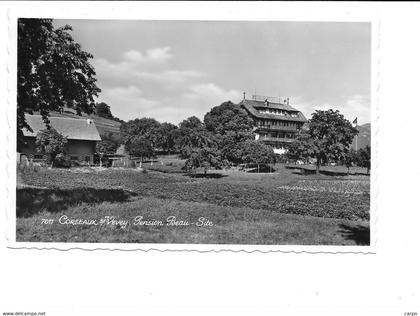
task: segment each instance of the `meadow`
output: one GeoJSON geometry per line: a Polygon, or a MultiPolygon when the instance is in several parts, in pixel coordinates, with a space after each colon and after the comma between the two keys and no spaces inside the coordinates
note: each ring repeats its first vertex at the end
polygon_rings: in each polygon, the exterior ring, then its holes
{"type": "Polygon", "coordinates": [[[351,245],[369,245],[370,176],[356,174],[341,176],[302,174],[297,170],[278,165],[274,173],[255,174],[231,170],[212,171],[205,177],[201,173],[187,174],[182,171],[182,162],[172,157],[158,163],[143,165],[144,170],[134,169],[103,169],[99,168],[61,169],[42,169],[35,172],[20,172],[18,176],[16,215],[17,219],[17,241],[74,242],[180,243],[235,244],[351,245]]]}

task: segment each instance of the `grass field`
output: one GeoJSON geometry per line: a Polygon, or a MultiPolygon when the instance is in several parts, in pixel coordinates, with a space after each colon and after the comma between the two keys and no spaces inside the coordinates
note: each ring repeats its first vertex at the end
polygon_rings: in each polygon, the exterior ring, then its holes
{"type": "MultiPolygon", "coordinates": [[[[348,171],[346,167],[337,165],[335,166],[330,165],[332,166],[321,166],[320,169],[320,173],[326,175],[336,176],[357,175],[369,175],[366,168],[358,167],[350,167],[348,171]]],[[[312,165],[295,165],[291,164],[293,165],[286,165],[285,167],[289,169],[299,170],[302,173],[301,171],[303,170],[305,174],[315,174],[316,170],[316,166],[312,165]]]]}
{"type": "Polygon", "coordinates": [[[278,166],[275,173],[253,174],[235,171],[213,171],[207,176],[180,174],[181,162],[173,157],[169,157],[161,164],[157,163],[146,167],[147,173],[138,170],[122,169],[96,169],[44,170],[20,174],[17,192],[17,241],[167,243],[266,244],[327,245],[369,245],[369,215],[370,193],[369,176],[353,176],[301,175],[294,170],[278,166]]]}

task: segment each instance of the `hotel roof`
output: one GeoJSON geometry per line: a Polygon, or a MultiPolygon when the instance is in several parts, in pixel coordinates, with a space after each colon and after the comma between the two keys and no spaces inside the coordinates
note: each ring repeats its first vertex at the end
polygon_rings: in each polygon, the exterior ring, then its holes
{"type": "Polygon", "coordinates": [[[238,104],[244,107],[249,113],[258,118],[269,119],[281,120],[290,121],[305,122],[307,121],[303,114],[299,111],[293,107],[288,104],[279,103],[271,102],[267,102],[254,100],[250,100],[244,99],[238,104]],[[274,114],[265,113],[261,113],[256,109],[261,108],[281,110],[287,112],[293,112],[297,114],[297,117],[286,116],[282,116],[274,114]]]}

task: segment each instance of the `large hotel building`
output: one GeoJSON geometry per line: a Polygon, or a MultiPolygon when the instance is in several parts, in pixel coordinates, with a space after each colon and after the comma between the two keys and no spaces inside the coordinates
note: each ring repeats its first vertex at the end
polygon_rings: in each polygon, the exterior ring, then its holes
{"type": "Polygon", "coordinates": [[[253,95],[251,100],[245,98],[245,92],[244,94],[244,99],[238,104],[243,108],[244,108],[254,121],[255,127],[254,131],[256,140],[261,140],[274,148],[274,152],[280,154],[285,152],[285,145],[292,142],[303,125],[307,121],[302,113],[290,105],[288,98],[282,101],[280,98],[276,98],[253,95]]]}

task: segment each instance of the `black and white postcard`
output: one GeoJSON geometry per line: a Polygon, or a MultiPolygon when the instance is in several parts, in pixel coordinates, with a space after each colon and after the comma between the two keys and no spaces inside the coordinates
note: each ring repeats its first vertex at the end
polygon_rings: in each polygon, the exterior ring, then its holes
{"type": "Polygon", "coordinates": [[[372,23],[366,22],[178,21],[71,20],[32,18],[18,18],[17,23],[17,124],[16,242],[24,242],[275,245],[315,245],[370,246],[371,130],[371,43],[372,23]]]}
{"type": "MultiPolygon", "coordinates": [[[[393,177],[414,177],[419,174],[415,155],[407,153],[415,146],[408,120],[415,119],[407,93],[396,93],[399,84],[416,89],[415,80],[402,72],[415,69],[390,60],[403,51],[408,61],[419,49],[415,37],[412,50],[396,44],[408,35],[393,28],[416,29],[408,22],[415,20],[404,6],[397,7],[407,18],[398,17],[401,24],[391,21],[391,11],[378,4],[264,3],[204,3],[98,2],[8,5],[5,16],[5,66],[4,131],[7,154],[5,161],[5,242],[9,252],[31,252],[30,258],[58,253],[76,263],[77,268],[59,278],[86,274],[80,265],[91,257],[121,269],[120,258],[127,258],[127,270],[120,271],[125,279],[137,261],[136,280],[146,273],[138,258],[147,258],[148,274],[157,269],[171,280],[187,284],[189,280],[212,283],[221,267],[216,260],[232,256],[246,283],[248,271],[254,279],[251,265],[261,271],[261,277],[252,281],[259,288],[264,280],[280,280],[280,269],[300,270],[287,276],[287,284],[301,284],[303,279],[311,279],[312,288],[301,287],[313,308],[325,293],[343,285],[336,283],[343,274],[352,282],[360,277],[356,295],[373,291],[368,275],[380,279],[379,275],[360,271],[366,263],[371,271],[384,261],[374,261],[397,234],[381,228],[380,222],[392,205],[393,229],[404,227],[394,222],[401,212],[411,210],[410,198],[404,198],[416,185],[393,177]],[[201,256],[214,255],[216,270],[188,268],[186,256],[201,256]],[[327,276],[328,290],[321,285],[320,275],[327,276]]],[[[394,291],[385,300],[406,300],[391,305],[398,315],[416,316],[419,309],[412,308],[416,293],[415,287],[408,287],[405,293],[394,291]]],[[[35,315],[56,315],[40,305],[35,315]]],[[[251,303],[252,298],[243,293],[242,298],[251,303]]],[[[174,283],[168,289],[179,292],[174,283]]],[[[108,270],[107,279],[117,272],[108,270]]]]}

